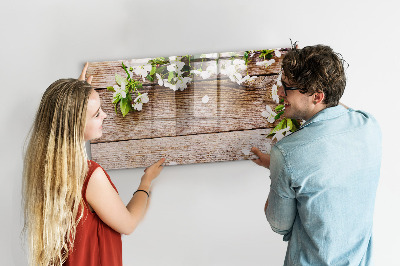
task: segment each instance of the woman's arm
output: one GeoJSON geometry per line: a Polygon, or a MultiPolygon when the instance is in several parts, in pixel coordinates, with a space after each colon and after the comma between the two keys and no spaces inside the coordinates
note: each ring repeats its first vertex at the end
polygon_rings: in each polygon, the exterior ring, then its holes
{"type": "MultiPolygon", "coordinates": [[[[126,207],[118,194],[112,186],[102,168],[98,167],[93,173],[88,183],[86,194],[87,201],[102,221],[119,233],[128,235],[133,232],[143,217],[145,213],[148,201],[148,197],[146,193],[142,191],[135,193],[126,207]]],[[[160,173],[163,167],[161,166],[165,159],[164,158],[146,169],[138,189],[149,192],[151,183],[160,173]]]]}

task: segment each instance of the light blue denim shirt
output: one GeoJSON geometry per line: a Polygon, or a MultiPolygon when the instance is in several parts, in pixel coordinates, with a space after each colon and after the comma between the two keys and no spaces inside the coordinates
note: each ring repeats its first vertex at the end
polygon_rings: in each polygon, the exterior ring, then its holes
{"type": "Polygon", "coordinates": [[[283,235],[284,241],[289,241],[284,265],[371,265],[372,233],[373,214],[376,191],[380,172],[381,154],[381,133],[378,123],[371,115],[364,112],[347,109],[341,106],[337,106],[322,110],[302,125],[300,129],[276,143],[271,150],[271,158],[270,169],[271,185],[268,199],[269,203],[266,213],[267,219],[274,231],[283,235]]]}

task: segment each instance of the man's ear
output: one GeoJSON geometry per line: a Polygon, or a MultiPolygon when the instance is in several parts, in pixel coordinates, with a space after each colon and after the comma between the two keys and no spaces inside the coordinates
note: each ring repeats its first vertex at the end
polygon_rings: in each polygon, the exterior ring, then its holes
{"type": "Polygon", "coordinates": [[[317,92],[313,94],[313,102],[314,104],[323,103],[323,101],[325,97],[324,93],[322,92],[317,92]]]}

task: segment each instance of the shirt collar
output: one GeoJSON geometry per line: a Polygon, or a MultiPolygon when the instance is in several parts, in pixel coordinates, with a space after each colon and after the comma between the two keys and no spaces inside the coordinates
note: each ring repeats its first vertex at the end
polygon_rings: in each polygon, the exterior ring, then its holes
{"type": "Polygon", "coordinates": [[[335,118],[343,115],[348,112],[348,109],[347,109],[341,105],[339,105],[337,106],[331,107],[323,109],[301,125],[299,129],[301,129],[311,124],[316,122],[323,121],[335,118]]]}

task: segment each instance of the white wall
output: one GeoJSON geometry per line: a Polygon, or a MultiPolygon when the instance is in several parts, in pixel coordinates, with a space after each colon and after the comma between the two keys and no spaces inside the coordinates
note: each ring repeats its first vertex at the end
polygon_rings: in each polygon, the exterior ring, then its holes
{"type": "MultiPolygon", "coordinates": [[[[398,152],[400,148],[398,139],[399,87],[398,76],[400,71],[398,46],[400,39],[398,29],[400,24],[397,1],[251,1],[226,0],[222,1],[157,1],[153,0],[141,1],[17,1],[0,2],[0,74],[2,98],[0,107],[1,175],[1,220],[0,265],[26,265],[26,256],[20,242],[21,218],[21,190],[22,148],[43,92],[52,81],[64,77],[77,77],[85,61],[98,61],[148,57],[286,47],[290,45],[289,38],[299,41],[300,46],[324,43],[342,54],[349,63],[347,88],[342,101],[353,108],[365,110],[375,115],[380,122],[384,136],[382,169],[375,210],[375,265],[396,265],[400,235],[398,229],[400,195],[399,190],[398,152]]],[[[152,201],[146,218],[132,235],[123,237],[123,258],[126,265],[282,265],[286,246],[279,236],[272,232],[263,214],[264,203],[268,194],[269,183],[268,172],[247,161],[166,167],[154,185],[152,201]]],[[[143,169],[129,169],[109,172],[123,199],[126,203],[137,187],[143,169]]]]}

